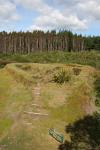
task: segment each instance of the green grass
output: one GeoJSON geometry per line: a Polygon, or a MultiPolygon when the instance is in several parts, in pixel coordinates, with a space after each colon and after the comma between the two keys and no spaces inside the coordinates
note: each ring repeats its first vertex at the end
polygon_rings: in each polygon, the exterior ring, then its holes
{"type": "Polygon", "coordinates": [[[11,119],[7,119],[7,118],[3,120],[0,120],[0,135],[5,131],[6,131],[10,128],[12,124],[12,120],[11,119]]]}
{"type": "Polygon", "coordinates": [[[0,67],[2,67],[6,65],[8,63],[15,62],[19,62],[23,63],[27,62],[36,63],[75,63],[85,65],[89,65],[100,69],[100,52],[95,51],[89,52],[70,52],[72,53],[67,52],[63,52],[59,51],[60,52],[49,52],[37,53],[26,55],[19,55],[21,54],[11,55],[10,54],[8,55],[0,54],[0,67]]]}

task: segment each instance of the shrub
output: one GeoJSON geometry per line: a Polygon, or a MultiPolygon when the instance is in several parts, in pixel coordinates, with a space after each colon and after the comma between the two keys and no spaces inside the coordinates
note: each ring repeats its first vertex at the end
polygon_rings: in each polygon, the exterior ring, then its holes
{"type": "Polygon", "coordinates": [[[65,71],[66,70],[62,70],[56,75],[54,75],[53,80],[53,81],[57,83],[62,84],[66,82],[70,81],[71,77],[72,76],[65,71]]]}
{"type": "Polygon", "coordinates": [[[70,134],[70,142],[66,141],[62,144],[59,146],[59,150],[100,150],[100,114],[98,114],[97,112],[95,113],[91,116],[89,115],[84,117],[84,118],[77,120],[72,124],[70,124],[66,126],[66,133],[69,134],[70,134]]]}

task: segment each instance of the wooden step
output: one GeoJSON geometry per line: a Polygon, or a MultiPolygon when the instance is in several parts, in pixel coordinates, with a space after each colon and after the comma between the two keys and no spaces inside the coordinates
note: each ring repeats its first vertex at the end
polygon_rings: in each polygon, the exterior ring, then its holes
{"type": "Polygon", "coordinates": [[[33,115],[40,116],[48,116],[48,114],[39,113],[35,112],[28,112],[24,111],[25,114],[33,115]]]}

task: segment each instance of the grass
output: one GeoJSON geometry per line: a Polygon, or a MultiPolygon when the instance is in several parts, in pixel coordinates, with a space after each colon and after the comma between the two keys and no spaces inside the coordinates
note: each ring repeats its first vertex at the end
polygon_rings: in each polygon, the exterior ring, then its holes
{"type": "Polygon", "coordinates": [[[71,76],[68,71],[67,73],[65,70],[62,70],[57,73],[59,74],[54,75],[53,80],[53,82],[61,84],[68,82],[71,80],[71,76]]]}
{"type": "Polygon", "coordinates": [[[3,119],[5,120],[0,120],[0,135],[4,134],[2,133],[7,131],[9,131],[7,130],[11,127],[12,123],[12,120],[7,118],[3,119]]]}
{"type": "Polygon", "coordinates": [[[73,87],[72,91],[67,100],[66,103],[56,109],[51,110],[53,111],[53,117],[54,115],[56,119],[57,118],[59,117],[63,119],[61,120],[68,122],[66,123],[70,123],[73,122],[79,118],[80,118],[87,114],[91,113],[92,109],[92,108],[91,106],[90,110],[91,108],[90,113],[88,109],[87,111],[88,107],[88,103],[91,101],[92,97],[91,95],[92,91],[91,84],[90,85],[86,83],[86,80],[85,82],[79,81],[80,82],[73,83],[73,87]],[[77,87],[76,85],[77,83],[77,87]],[[64,115],[65,114],[67,115],[64,115]]]}
{"type": "Polygon", "coordinates": [[[84,116],[88,113],[94,112],[93,108],[88,106],[89,103],[93,103],[94,98],[93,91],[93,85],[95,78],[96,73],[96,69],[88,66],[84,66],[75,64],[68,64],[70,65],[55,63],[48,64],[28,63],[15,63],[13,64],[9,64],[4,68],[0,70],[0,82],[1,80],[0,89],[0,144],[1,148],[5,148],[5,150],[28,150],[32,149],[41,150],[54,150],[58,148],[59,143],[49,136],[48,132],[49,128],[55,128],[59,132],[64,135],[65,139],[69,139],[69,135],[64,132],[64,128],[67,124],[72,122],[84,116]],[[44,111],[50,115],[47,118],[34,120],[34,118],[24,114],[24,111],[36,111],[31,104],[34,103],[34,99],[32,97],[32,90],[39,81],[40,85],[40,98],[39,103],[43,109],[40,111],[44,111]],[[63,84],[60,84],[52,82],[53,76],[62,70],[70,73],[71,79],[63,84]],[[24,123],[31,123],[27,124],[24,123]]]}
{"type": "Polygon", "coordinates": [[[20,113],[21,116],[21,113],[24,107],[28,105],[28,102],[29,104],[31,100],[31,96],[28,90],[21,84],[16,82],[8,72],[6,69],[2,69],[1,71],[0,69],[0,138],[4,137],[8,132],[7,132],[9,127],[10,129],[11,127],[14,123],[16,120],[17,122],[17,118],[20,113]]]}
{"type": "Polygon", "coordinates": [[[70,52],[63,52],[60,51],[56,52],[49,52],[49,53],[47,52],[37,53],[25,55],[16,54],[14,55],[9,55],[11,54],[8,55],[0,54],[0,67],[4,67],[7,64],[13,62],[18,62],[23,63],[27,62],[34,63],[64,63],[62,64],[67,63],[67,64],[70,63],[75,63],[85,65],[89,65],[100,69],[100,52],[95,51],[87,52],[89,51],[85,52],[74,52],[68,53],[70,52]]]}
{"type": "MultiPolygon", "coordinates": [[[[94,83],[97,72],[93,67],[100,70],[100,53],[95,51],[91,52],[79,52],[73,53],[63,52],[37,53],[26,55],[18,55],[20,54],[12,55],[4,55],[0,54],[0,66],[2,69],[0,71],[0,148],[7,150],[28,150],[32,149],[41,150],[54,150],[58,148],[59,143],[57,142],[48,135],[48,130],[53,127],[59,132],[64,135],[65,139],[69,139],[69,135],[64,132],[64,127],[69,123],[71,123],[94,111],[94,101],[95,97],[94,88],[94,83]],[[40,104],[43,108],[49,115],[49,117],[45,119],[35,120],[31,117],[25,115],[23,111],[37,111],[31,105],[33,102],[32,94],[32,90],[39,81],[41,88],[40,94],[40,104]],[[62,70],[68,73],[70,80],[61,84],[51,82],[54,76],[60,74],[58,73],[62,70]],[[32,123],[26,126],[25,122],[32,123]],[[8,63],[19,62],[16,64],[10,64],[8,63]],[[2,67],[8,64],[5,68],[2,67]],[[41,62],[43,64],[37,64],[41,62]],[[86,66],[80,66],[84,64],[86,66]]],[[[96,93],[98,93],[99,81],[95,83],[96,93]]],[[[63,82],[66,78],[65,73],[63,82]]],[[[61,75],[62,79],[64,77],[61,75]]]]}
{"type": "Polygon", "coordinates": [[[96,77],[96,79],[94,83],[96,95],[96,101],[95,99],[96,106],[100,107],[100,76],[96,77]]]}

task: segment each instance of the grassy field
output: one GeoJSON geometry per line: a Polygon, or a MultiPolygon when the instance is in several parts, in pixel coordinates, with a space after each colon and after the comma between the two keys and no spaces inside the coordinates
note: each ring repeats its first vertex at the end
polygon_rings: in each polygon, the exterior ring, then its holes
{"type": "Polygon", "coordinates": [[[82,53],[67,53],[55,52],[46,54],[44,53],[40,54],[28,55],[18,55],[6,56],[0,57],[1,61],[14,61],[25,62],[23,63],[15,63],[6,65],[3,69],[0,70],[0,146],[1,150],[53,150],[57,149],[59,143],[48,134],[48,130],[51,128],[55,128],[58,132],[64,135],[65,139],[70,139],[69,135],[66,135],[64,129],[67,124],[72,123],[76,120],[83,117],[88,114],[91,114],[98,109],[95,107],[95,99],[94,82],[99,72],[94,68],[89,66],[85,66],[76,64],[66,64],[66,63],[74,62],[72,63],[87,64],[99,68],[99,60],[100,54],[95,60],[92,58],[96,58],[97,53],[94,52],[82,55],[82,53]],[[47,114],[47,116],[34,116],[33,113],[38,112],[42,114],[47,114]],[[62,82],[62,84],[59,84],[59,75],[62,82]],[[63,78],[62,69],[65,74],[63,78]],[[42,64],[35,63],[37,62],[42,62],[42,64]],[[36,107],[32,104],[39,105],[36,107]],[[57,80],[54,80],[55,75],[57,80]],[[34,63],[28,63],[30,62],[36,62],[34,63]],[[60,61],[63,64],[59,64],[60,61]],[[67,78],[68,76],[68,80],[64,80],[67,78]],[[48,62],[48,64],[44,63],[48,62]]]}
{"type": "Polygon", "coordinates": [[[100,69],[100,52],[96,51],[87,52],[89,51],[83,52],[64,52],[58,51],[60,52],[47,52],[37,53],[26,55],[17,54],[15,55],[11,54],[13,55],[6,55],[0,54],[0,67],[4,67],[7,64],[13,62],[19,62],[23,63],[27,62],[36,63],[64,63],[62,64],[67,63],[67,64],[70,63],[75,63],[85,65],[89,65],[100,69]]]}

